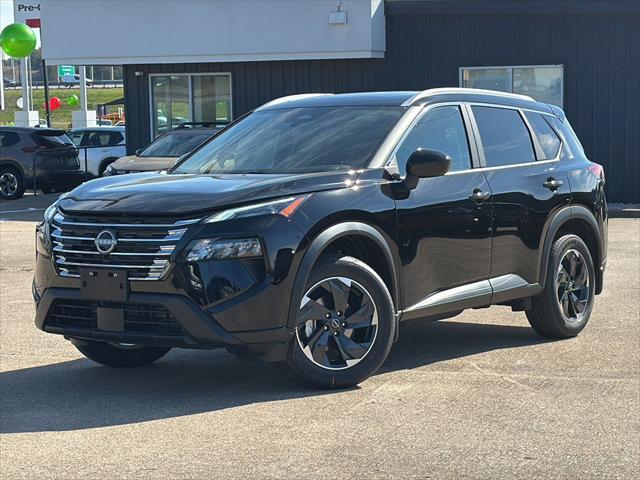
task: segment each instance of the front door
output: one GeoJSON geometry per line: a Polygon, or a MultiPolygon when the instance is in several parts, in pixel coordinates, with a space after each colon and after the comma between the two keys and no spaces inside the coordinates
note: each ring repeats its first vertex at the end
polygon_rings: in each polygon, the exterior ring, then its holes
{"type": "Polygon", "coordinates": [[[447,311],[446,303],[452,303],[461,293],[481,304],[488,302],[490,295],[488,284],[491,256],[491,202],[489,185],[482,172],[473,170],[473,154],[468,127],[465,123],[462,107],[458,105],[443,105],[429,108],[421,115],[402,141],[395,154],[401,176],[406,173],[406,162],[411,153],[419,148],[442,151],[453,159],[450,172],[441,177],[421,179],[415,188],[396,198],[398,221],[398,244],[400,248],[404,319],[447,311]],[[469,284],[474,291],[461,292],[469,284]]]}

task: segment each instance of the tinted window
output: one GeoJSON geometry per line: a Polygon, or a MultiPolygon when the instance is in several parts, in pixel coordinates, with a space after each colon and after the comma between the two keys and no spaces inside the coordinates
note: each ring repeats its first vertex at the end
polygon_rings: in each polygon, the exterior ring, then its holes
{"type": "Polygon", "coordinates": [[[554,159],[556,156],[560,147],[560,141],[557,135],[545,120],[541,114],[533,112],[524,112],[534,132],[538,139],[544,153],[544,159],[554,159]]]}
{"type": "Polygon", "coordinates": [[[69,137],[75,146],[84,146],[82,143],[82,139],[84,135],[84,132],[80,131],[81,132],[73,132],[68,134],[69,137]]]}
{"type": "Polygon", "coordinates": [[[178,134],[171,132],[160,137],[149,145],[141,154],[142,157],[178,157],[190,152],[210,137],[212,133],[208,131],[195,131],[187,133],[183,132],[178,134]]]}
{"type": "Polygon", "coordinates": [[[100,147],[109,146],[110,142],[111,132],[90,132],[86,140],[87,146],[94,147],[100,147]]]}
{"type": "Polygon", "coordinates": [[[67,135],[64,134],[55,136],[39,134],[35,133],[34,137],[41,147],[49,149],[59,148],[67,146],[72,146],[73,144],[67,135]]]}
{"type": "Polygon", "coordinates": [[[469,149],[466,132],[459,107],[455,106],[444,106],[432,109],[421,117],[404,140],[397,152],[396,157],[402,174],[406,173],[406,163],[409,157],[416,149],[421,148],[441,151],[451,156],[452,160],[450,171],[457,171],[471,168],[469,149]]]}
{"type": "Polygon", "coordinates": [[[124,140],[124,136],[119,132],[111,132],[109,144],[110,146],[114,146],[119,144],[124,140]]]}
{"type": "Polygon", "coordinates": [[[16,132],[12,132],[6,131],[8,132],[0,132],[0,147],[9,147],[14,145],[19,142],[19,136],[16,132]]]}
{"type": "Polygon", "coordinates": [[[560,136],[562,140],[562,144],[561,159],[572,159],[579,155],[584,155],[584,150],[582,146],[566,118],[564,123],[556,117],[547,117],[549,122],[560,136]]]}
{"type": "Polygon", "coordinates": [[[255,112],[223,131],[175,169],[176,173],[273,173],[316,172],[367,167],[371,157],[387,134],[405,111],[400,107],[378,106],[341,106],[337,107],[317,107],[272,109],[255,112]]]}
{"type": "Polygon", "coordinates": [[[488,167],[516,164],[535,161],[534,150],[529,132],[522,118],[517,110],[502,108],[473,106],[472,108],[478,127],[483,147],[486,163],[488,167]]]}

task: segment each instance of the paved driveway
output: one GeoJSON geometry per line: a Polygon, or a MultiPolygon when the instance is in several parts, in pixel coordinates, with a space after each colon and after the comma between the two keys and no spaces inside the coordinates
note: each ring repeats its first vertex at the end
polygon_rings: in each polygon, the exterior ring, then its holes
{"type": "Polygon", "coordinates": [[[60,337],[42,333],[33,326],[34,309],[30,295],[34,224],[54,195],[0,203],[0,224],[0,474],[7,479],[141,478],[392,478],[636,478],[640,463],[640,219],[613,219],[610,224],[610,253],[605,292],[597,300],[591,323],[579,338],[549,343],[531,331],[523,314],[501,307],[467,312],[454,319],[437,323],[417,322],[403,324],[399,342],[381,371],[356,389],[328,393],[307,390],[289,382],[269,365],[244,363],[223,351],[174,351],[152,366],[131,370],[114,370],[92,364],[60,337]]]}

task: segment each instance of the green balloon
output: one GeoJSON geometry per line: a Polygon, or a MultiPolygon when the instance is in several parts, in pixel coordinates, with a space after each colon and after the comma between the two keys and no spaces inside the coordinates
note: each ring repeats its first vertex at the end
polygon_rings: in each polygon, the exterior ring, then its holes
{"type": "Polygon", "coordinates": [[[13,23],[5,27],[0,34],[0,45],[7,55],[14,58],[23,58],[29,56],[36,46],[36,35],[30,27],[24,24],[18,23],[13,23]]]}
{"type": "Polygon", "coordinates": [[[75,106],[79,103],[79,99],[77,95],[73,94],[71,94],[71,95],[67,97],[67,104],[70,106],[75,106]]]}

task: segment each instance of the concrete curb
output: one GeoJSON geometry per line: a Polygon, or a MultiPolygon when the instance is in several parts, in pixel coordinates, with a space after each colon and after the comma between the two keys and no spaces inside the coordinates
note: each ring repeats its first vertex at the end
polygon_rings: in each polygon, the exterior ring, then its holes
{"type": "Polygon", "coordinates": [[[640,209],[636,208],[625,208],[621,209],[609,209],[608,214],[609,212],[609,218],[640,218],[640,209]]]}

